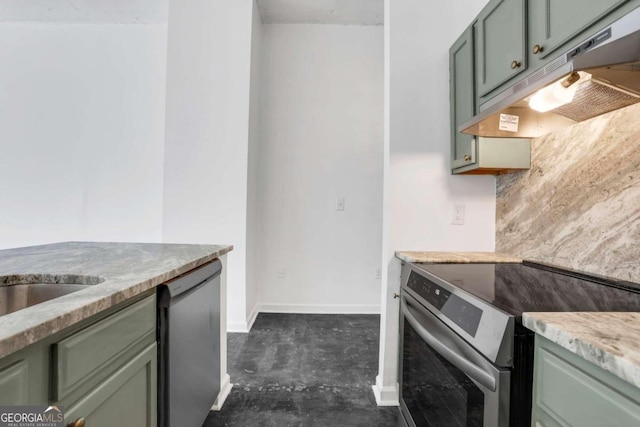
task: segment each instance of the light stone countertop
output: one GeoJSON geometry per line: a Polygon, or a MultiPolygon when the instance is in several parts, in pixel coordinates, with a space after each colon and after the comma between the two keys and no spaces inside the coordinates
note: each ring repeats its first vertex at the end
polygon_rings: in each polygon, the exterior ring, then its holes
{"type": "Polygon", "coordinates": [[[491,252],[427,252],[405,251],[396,251],[395,256],[400,259],[406,262],[425,263],[521,263],[523,259],[504,254],[491,252]]]}
{"type": "Polygon", "coordinates": [[[567,312],[551,313],[542,312],[538,313],[524,313],[522,318],[524,326],[586,360],[619,377],[635,386],[640,388],[640,313],[608,312],[567,312]]]}
{"type": "Polygon", "coordinates": [[[100,276],[104,281],[85,289],[0,317],[0,357],[10,354],[93,315],[144,292],[175,277],[228,253],[234,247],[227,245],[199,245],[175,244],[79,242],[67,242],[37,246],[0,250],[0,275],[28,274],[81,275],[100,276]]]}

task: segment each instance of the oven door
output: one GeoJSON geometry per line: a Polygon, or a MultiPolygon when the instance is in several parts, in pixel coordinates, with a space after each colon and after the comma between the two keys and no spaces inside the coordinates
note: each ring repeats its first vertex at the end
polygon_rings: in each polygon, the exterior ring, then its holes
{"type": "Polygon", "coordinates": [[[401,392],[400,409],[407,425],[411,427],[469,427],[473,426],[498,427],[507,427],[509,422],[510,370],[497,368],[409,294],[403,291],[401,297],[400,338],[400,388],[401,392]]]}

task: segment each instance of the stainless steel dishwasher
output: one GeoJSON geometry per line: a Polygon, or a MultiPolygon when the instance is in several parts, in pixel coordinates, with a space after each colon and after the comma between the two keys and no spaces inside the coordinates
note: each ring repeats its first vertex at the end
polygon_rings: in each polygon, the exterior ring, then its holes
{"type": "Polygon", "coordinates": [[[158,287],[158,396],[158,427],[201,427],[220,390],[220,276],[223,264],[218,260],[214,260],[158,287]]]}

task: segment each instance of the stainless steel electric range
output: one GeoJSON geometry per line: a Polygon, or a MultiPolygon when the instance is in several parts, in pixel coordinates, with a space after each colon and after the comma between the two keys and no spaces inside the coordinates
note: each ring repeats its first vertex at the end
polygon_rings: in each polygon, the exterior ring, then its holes
{"type": "Polygon", "coordinates": [[[483,426],[487,427],[530,426],[534,335],[521,324],[522,312],[593,311],[640,311],[640,285],[526,261],[521,264],[430,264],[408,263],[403,265],[401,289],[400,349],[401,425],[423,427],[483,426]]]}

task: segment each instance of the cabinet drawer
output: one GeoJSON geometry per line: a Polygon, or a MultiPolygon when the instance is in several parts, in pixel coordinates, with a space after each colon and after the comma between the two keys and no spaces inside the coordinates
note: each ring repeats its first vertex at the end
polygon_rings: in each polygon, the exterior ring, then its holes
{"type": "Polygon", "coordinates": [[[594,365],[578,366],[563,357],[578,357],[572,354],[564,355],[564,351],[556,353],[556,349],[540,348],[536,354],[535,393],[532,426],[550,427],[554,426],[609,427],[614,419],[616,427],[640,426],[640,403],[637,395],[631,395],[625,392],[628,387],[619,387],[618,378],[594,365]],[[604,379],[610,376],[615,383],[607,384],[604,379]]]}
{"type": "Polygon", "coordinates": [[[156,311],[155,294],[132,305],[104,320],[100,321],[53,345],[52,388],[54,402],[63,399],[69,394],[99,372],[104,376],[110,373],[101,371],[113,371],[119,367],[115,361],[133,346],[142,342],[155,342],[156,311]]]}
{"type": "Polygon", "coordinates": [[[157,344],[153,343],[114,373],[102,383],[65,411],[65,422],[70,423],[79,418],[85,418],[86,426],[97,427],[156,427],[157,395],[156,389],[157,357],[157,344]]]}

